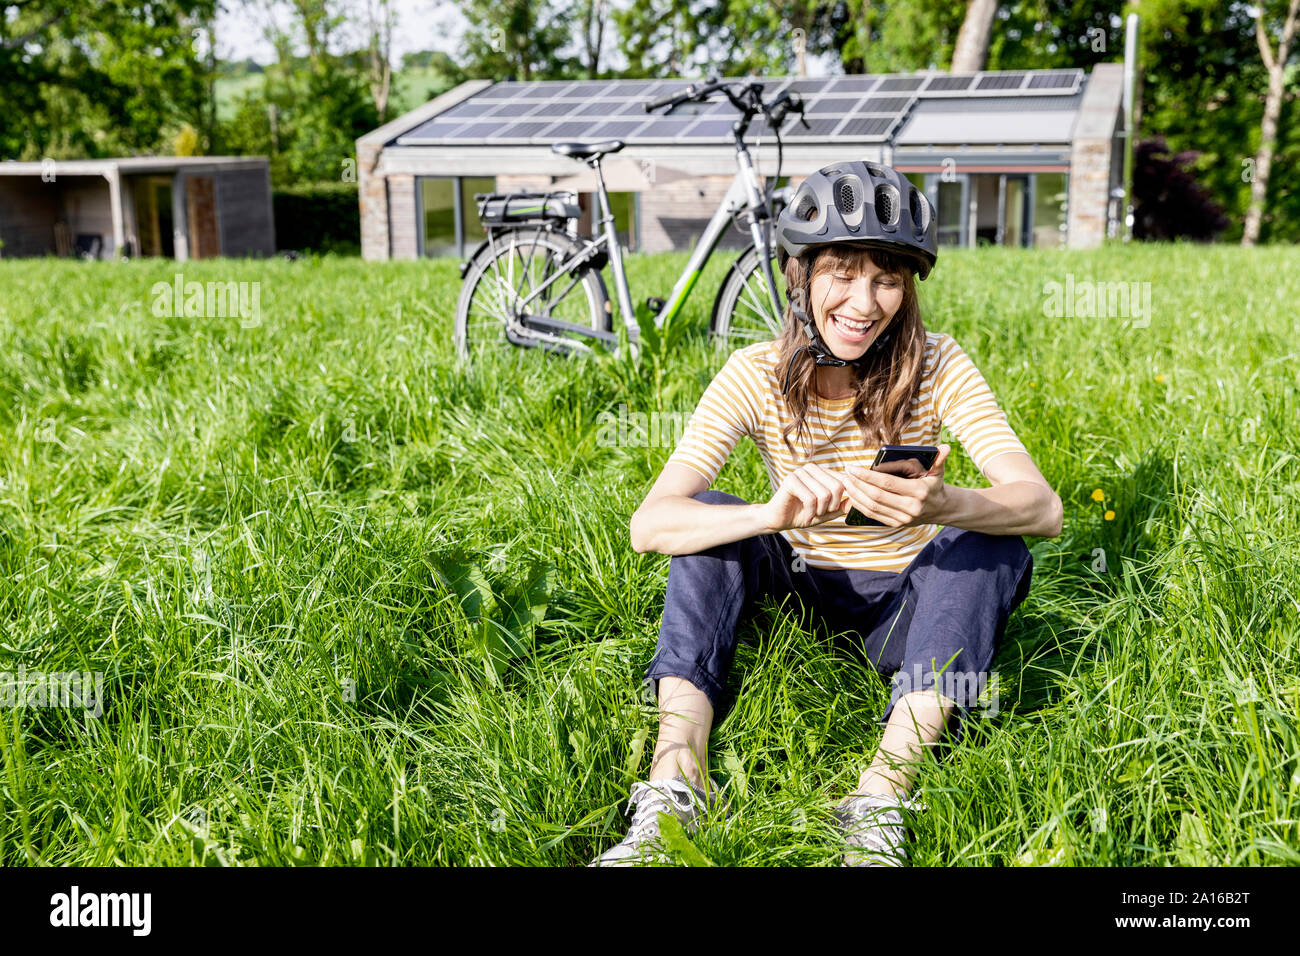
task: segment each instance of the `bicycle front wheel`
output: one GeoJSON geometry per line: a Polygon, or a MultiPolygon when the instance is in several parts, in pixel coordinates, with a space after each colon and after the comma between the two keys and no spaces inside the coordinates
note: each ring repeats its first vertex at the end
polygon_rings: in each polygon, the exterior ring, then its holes
{"type": "MultiPolygon", "coordinates": [[[[765,341],[779,337],[783,322],[783,315],[773,316],[765,271],[761,267],[757,250],[752,244],[739,257],[728,272],[715,301],[710,327],[711,335],[717,347],[732,350],[760,341],[765,341]]],[[[772,260],[772,267],[778,301],[784,304],[785,290],[784,276],[772,260]]]]}
{"type": "Polygon", "coordinates": [[[581,335],[545,332],[523,326],[524,315],[551,318],[605,332],[612,331],[612,309],[600,270],[584,266],[565,273],[562,266],[584,247],[569,235],[548,231],[529,233],[514,231],[498,234],[494,242],[482,246],[467,269],[456,311],[454,339],[458,355],[471,360],[486,350],[498,350],[510,344],[567,353],[589,349],[581,335]]]}

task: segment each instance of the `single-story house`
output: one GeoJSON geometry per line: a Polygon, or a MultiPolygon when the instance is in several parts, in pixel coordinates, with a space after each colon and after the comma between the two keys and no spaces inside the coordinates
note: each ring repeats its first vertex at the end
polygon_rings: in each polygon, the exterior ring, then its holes
{"type": "MultiPolygon", "coordinates": [[[[482,235],[473,196],[479,192],[576,187],[584,214],[578,228],[589,235],[593,197],[590,174],[582,164],[550,151],[556,141],[618,139],[627,145],[617,155],[624,173],[607,182],[621,240],[630,250],[656,251],[689,248],[727,190],[736,170],[729,129],[737,112],[725,101],[646,114],[643,102],[686,88],[690,79],[596,81],[466,82],[357,140],[362,254],[372,260],[466,253],[482,235]],[[661,175],[634,176],[637,166],[661,175]]],[[[1114,233],[1123,216],[1116,194],[1123,192],[1123,64],[1102,62],[1087,72],[1077,69],[761,78],[767,100],[786,90],[797,91],[806,103],[807,128],[793,119],[784,126],[782,179],[794,183],[821,167],[845,159],[864,159],[896,166],[925,190],[938,214],[939,242],[950,245],[998,244],[1085,248],[1114,233]]],[[[774,174],[776,153],[770,129],[756,119],[746,137],[762,175],[774,174]]],[[[744,246],[749,234],[736,231],[728,241],[744,246]]]]}
{"type": "Polygon", "coordinates": [[[78,255],[103,259],[125,256],[161,256],[180,260],[226,256],[273,255],[275,246],[269,167],[265,157],[137,157],[130,158],[0,163],[0,256],[78,255]]]}

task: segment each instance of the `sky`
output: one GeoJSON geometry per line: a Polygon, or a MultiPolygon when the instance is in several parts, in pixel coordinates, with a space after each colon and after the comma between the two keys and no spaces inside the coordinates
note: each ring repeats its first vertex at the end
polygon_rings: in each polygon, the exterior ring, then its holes
{"type": "MultiPolygon", "coordinates": [[[[393,66],[399,65],[402,55],[409,52],[431,49],[453,52],[467,23],[453,0],[390,0],[397,15],[397,27],[394,32],[393,66]]],[[[287,6],[282,3],[272,6],[264,2],[249,3],[245,0],[223,0],[217,20],[218,56],[225,60],[241,60],[250,57],[264,65],[274,61],[274,50],[262,36],[269,17],[266,12],[269,6],[278,23],[285,28],[291,21],[287,6]]],[[[352,0],[358,12],[365,10],[365,0],[352,0]]]]}
{"type": "MultiPolygon", "coordinates": [[[[399,67],[404,53],[425,50],[441,50],[455,55],[467,24],[455,0],[390,0],[398,18],[393,43],[393,67],[399,67]]],[[[217,54],[221,60],[236,61],[251,58],[265,66],[275,59],[273,48],[263,37],[269,14],[285,29],[292,22],[287,3],[264,0],[222,0],[217,22],[217,54]]],[[[833,57],[823,58],[809,57],[806,66],[808,76],[822,76],[838,71],[829,67],[833,57]]],[[[604,61],[616,67],[620,60],[612,30],[606,30],[604,61]]],[[[348,0],[363,19],[367,0],[348,0]]],[[[350,40],[352,49],[365,44],[358,32],[350,40]]],[[[611,0],[614,6],[620,8],[636,0],[611,0]]]]}

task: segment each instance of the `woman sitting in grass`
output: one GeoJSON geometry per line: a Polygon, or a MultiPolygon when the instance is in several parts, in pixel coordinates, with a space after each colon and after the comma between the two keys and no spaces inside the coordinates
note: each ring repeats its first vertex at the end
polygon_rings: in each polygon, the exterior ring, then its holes
{"type": "Polygon", "coordinates": [[[852,632],[879,674],[894,675],[892,696],[880,719],[883,735],[875,758],[834,812],[846,842],[845,865],[901,865],[906,859],[903,811],[920,806],[908,796],[919,762],[957,712],[954,739],[987,678],[1010,613],[1026,598],[1032,576],[1032,558],[1021,535],[1054,537],[1061,532],[1063,506],[1010,427],[980,371],[951,336],[924,330],[913,277],[926,278],[938,255],[930,203],[894,168],[847,161],[823,168],[803,182],[775,225],[790,302],[780,338],[738,349],[709,385],[669,461],[630,521],[633,548],[672,555],[658,648],[645,673],[659,697],[660,729],[648,779],[633,784],[627,809],[634,810],[628,834],[593,862],[594,866],[663,861],[658,813],[672,813],[693,833],[699,815],[718,805],[701,772],[715,713],[722,703],[740,621],[762,596],[797,596],[799,607],[837,632],[852,632]],[[946,424],[993,486],[969,490],[944,483],[945,444],[924,476],[907,478],[870,469],[880,444],[936,444],[946,424]],[[773,495],[755,504],[709,488],[739,438],[753,439],[768,469],[773,495]],[[879,523],[846,524],[851,507],[879,523]]]}

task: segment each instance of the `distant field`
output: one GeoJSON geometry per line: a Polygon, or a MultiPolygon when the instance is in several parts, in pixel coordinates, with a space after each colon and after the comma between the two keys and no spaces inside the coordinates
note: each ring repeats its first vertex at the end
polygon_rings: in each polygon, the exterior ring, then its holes
{"type": "MultiPolygon", "coordinates": [[[[469,370],[452,361],[455,260],[383,264],[314,257],[298,261],[0,261],[0,673],[102,672],[102,717],[66,707],[0,707],[0,864],[581,864],[622,835],[628,786],[647,772],[656,721],[638,682],[656,644],[669,558],[632,551],[626,523],[672,449],[600,444],[601,412],[690,411],[723,359],[696,333],[674,354],[570,361],[517,349],[469,370]],[[184,279],[260,282],[260,319],[155,317],[151,285],[184,279]]],[[[1067,511],[1062,537],[1028,540],[1036,560],[1031,594],[1010,621],[999,659],[998,712],[969,722],[964,740],[922,769],[911,857],[917,866],[1300,864],[1300,431],[1300,280],[1292,250],[1149,246],[1082,251],[946,250],[922,292],[927,327],[952,333],[974,359],[1067,511]],[[1045,281],[1150,282],[1150,324],[1117,317],[1046,317],[1045,281]]],[[[715,864],[838,865],[828,811],[874,754],[888,683],[772,608],[745,625],[730,682],[739,700],[714,729],[712,772],[734,786],[733,815],[704,824],[693,845],[715,864]]],[[[742,443],[714,486],[754,501],[769,493],[760,458],[742,443]]],[[[634,296],[666,295],[685,253],[632,258],[634,296]]],[[[687,312],[698,334],[726,263],[714,261],[687,312]]],[[[978,487],[981,476],[955,445],[947,480],[978,487]]]]}

